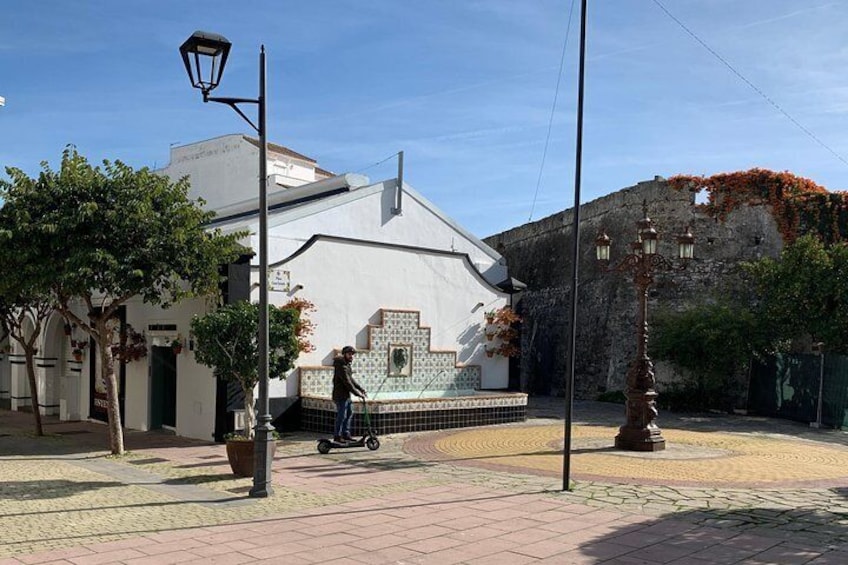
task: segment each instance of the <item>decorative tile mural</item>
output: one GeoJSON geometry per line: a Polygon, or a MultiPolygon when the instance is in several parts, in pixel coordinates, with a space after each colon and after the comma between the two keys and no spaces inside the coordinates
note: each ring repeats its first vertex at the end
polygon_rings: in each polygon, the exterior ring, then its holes
{"type": "MultiPolygon", "coordinates": [[[[379,400],[381,395],[417,397],[423,393],[442,392],[450,395],[467,394],[480,389],[481,371],[479,365],[457,366],[455,351],[431,351],[430,346],[430,328],[420,326],[420,312],[382,309],[381,314],[381,325],[368,326],[368,349],[359,349],[352,363],[354,377],[366,390],[372,399],[379,400]]],[[[331,394],[333,370],[332,366],[300,367],[300,395],[329,398],[331,394]]]]}

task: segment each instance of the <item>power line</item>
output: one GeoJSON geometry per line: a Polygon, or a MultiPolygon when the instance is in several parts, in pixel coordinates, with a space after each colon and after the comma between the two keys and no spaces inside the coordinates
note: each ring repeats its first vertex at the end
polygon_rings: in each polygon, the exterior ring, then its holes
{"type": "Polygon", "coordinates": [[[820,139],[811,131],[803,125],[786,111],[742,74],[677,18],[672,14],[668,10],[659,0],[652,0],[665,14],[682,28],[686,32],[741,80],[772,106],[787,118],[792,123],[818,144],[829,152],[844,164],[848,165],[848,161],[820,139]]]}
{"type": "Polygon", "coordinates": [[[546,138],[538,176],[528,221],[531,221],[534,212],[542,176],[547,153],[558,96],[559,89],[562,75],[568,39],[570,31],[574,5],[574,0],[572,0],[571,5],[564,43],[562,51],[554,98],[548,125],[546,138]]]}
{"type": "Polygon", "coordinates": [[[361,169],[354,171],[356,173],[361,173],[367,170],[377,166],[398,156],[398,153],[395,153],[380,161],[371,165],[365,167],[361,169]]]}

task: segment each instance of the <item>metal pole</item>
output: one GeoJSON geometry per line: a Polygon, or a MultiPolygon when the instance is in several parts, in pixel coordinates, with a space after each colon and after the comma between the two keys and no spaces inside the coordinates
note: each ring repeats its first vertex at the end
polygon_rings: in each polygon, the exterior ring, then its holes
{"type": "Polygon", "coordinates": [[[260,140],[259,155],[259,272],[259,290],[260,294],[258,339],[259,361],[258,376],[259,380],[258,421],[255,429],[254,470],[253,486],[248,496],[263,498],[273,494],[271,483],[271,467],[272,461],[271,442],[274,442],[269,403],[269,371],[268,348],[269,336],[268,313],[268,243],[267,224],[268,220],[267,197],[267,139],[266,116],[266,65],[264,44],[260,51],[260,64],[258,118],[258,127],[260,140]]]}
{"type": "Polygon", "coordinates": [[[393,214],[398,215],[402,213],[402,201],[403,179],[403,167],[404,153],[402,150],[397,153],[398,159],[397,188],[396,197],[396,206],[391,210],[393,214]]]}
{"type": "Polygon", "coordinates": [[[824,352],[821,348],[819,352],[820,358],[820,374],[817,409],[817,420],[814,426],[810,426],[813,427],[820,428],[822,424],[823,396],[824,361],[824,352]]]}
{"type": "Polygon", "coordinates": [[[575,361],[577,326],[579,245],[581,172],[584,87],[585,52],[587,11],[587,0],[581,0],[581,23],[578,88],[577,125],[573,225],[572,281],[571,286],[571,332],[570,336],[568,372],[565,385],[565,397],[566,401],[565,412],[564,447],[563,460],[563,491],[570,490],[570,463],[574,378],[575,374],[575,361]]]}

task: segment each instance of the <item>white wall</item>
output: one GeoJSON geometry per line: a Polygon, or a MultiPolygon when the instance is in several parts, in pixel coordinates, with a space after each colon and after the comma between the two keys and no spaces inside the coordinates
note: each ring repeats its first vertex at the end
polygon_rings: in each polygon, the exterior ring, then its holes
{"type": "MultiPolygon", "coordinates": [[[[420,311],[421,326],[431,327],[431,350],[456,351],[458,363],[482,365],[482,388],[506,388],[508,384],[508,361],[501,357],[485,357],[484,312],[507,304],[508,295],[487,284],[473,270],[462,255],[419,252],[395,247],[319,238],[312,246],[283,265],[291,274],[291,286],[304,285],[295,292],[271,292],[268,300],[273,304],[282,305],[294,296],[314,302],[317,310],[310,316],[317,327],[312,340],[317,350],[299,357],[297,365],[329,365],[334,351],[349,343],[361,348],[367,348],[367,325],[378,321],[380,308],[420,311]]],[[[297,379],[291,375],[285,383],[272,382],[271,397],[297,395],[297,379]]],[[[252,298],[258,301],[258,290],[252,298]]]]}
{"type": "MultiPolygon", "coordinates": [[[[196,362],[193,354],[186,345],[177,357],[177,388],[176,431],[178,435],[211,441],[214,429],[216,384],[210,369],[196,362]]],[[[200,299],[182,301],[168,309],[145,305],[139,301],[127,305],[127,321],[138,331],[146,330],[149,324],[177,324],[177,331],[172,335],[147,335],[148,346],[166,345],[178,332],[187,344],[190,332],[190,321],[193,315],[207,312],[207,301],[200,299]]],[[[127,364],[126,382],[128,399],[125,408],[126,426],[134,429],[147,430],[150,425],[150,356],[127,364]]]]}
{"type": "MultiPolygon", "coordinates": [[[[232,134],[188,145],[171,148],[171,162],[161,172],[174,181],[189,175],[191,184],[189,195],[192,199],[202,196],[207,203],[205,208],[213,210],[232,203],[258,196],[259,148],[246,140],[242,134],[232,134]]],[[[316,181],[315,167],[308,162],[268,151],[269,194],[275,191],[316,181]]]]}
{"type": "MultiPolygon", "coordinates": [[[[400,216],[390,213],[395,201],[395,181],[387,181],[321,201],[307,204],[281,214],[272,214],[269,223],[269,263],[273,264],[283,260],[292,254],[314,234],[321,234],[465,253],[491,283],[496,284],[507,278],[507,270],[484,244],[466,237],[457,227],[428,207],[417,192],[405,191],[403,198],[403,212],[400,216]]],[[[249,245],[259,250],[259,238],[254,234],[249,245]]]]}

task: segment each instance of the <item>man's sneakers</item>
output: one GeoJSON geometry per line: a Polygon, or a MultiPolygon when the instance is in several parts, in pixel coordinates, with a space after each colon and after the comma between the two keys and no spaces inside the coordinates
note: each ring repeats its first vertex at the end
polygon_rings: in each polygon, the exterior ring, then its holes
{"type": "Polygon", "coordinates": [[[342,440],[345,442],[353,442],[355,441],[353,437],[349,435],[346,435],[342,437],[342,440]]]}
{"type": "Polygon", "coordinates": [[[333,441],[336,443],[343,444],[348,443],[349,440],[345,438],[343,438],[339,436],[334,436],[333,441]]]}

